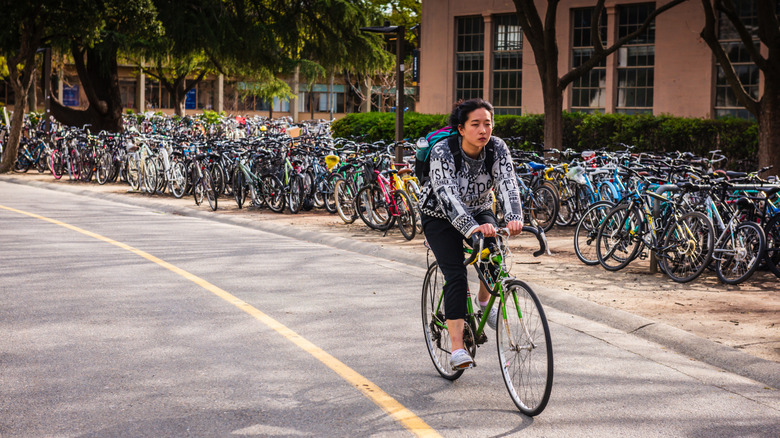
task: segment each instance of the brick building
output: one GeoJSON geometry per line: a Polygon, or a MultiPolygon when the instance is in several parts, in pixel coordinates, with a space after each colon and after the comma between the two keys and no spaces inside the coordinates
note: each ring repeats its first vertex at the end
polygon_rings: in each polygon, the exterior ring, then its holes
{"type": "MultiPolygon", "coordinates": [[[[646,113],[708,118],[729,115],[749,117],[748,112],[736,101],[710,49],[699,35],[704,25],[704,12],[699,1],[687,1],[659,15],[651,28],[612,55],[602,64],[568,87],[564,94],[564,109],[572,111],[618,113],[646,113]]],[[[417,107],[421,113],[447,113],[454,101],[480,96],[491,101],[499,114],[543,113],[541,85],[530,44],[525,39],[516,17],[514,2],[506,0],[423,0],[422,7],[420,62],[420,101],[417,107]]],[[[591,14],[596,0],[561,0],[558,7],[557,27],[560,75],[587,59],[591,50],[591,14]]],[[[601,37],[607,46],[636,29],[653,10],[668,1],[607,0],[601,22],[601,37]]],[[[747,90],[754,96],[759,96],[763,86],[759,71],[749,58],[733,27],[722,19],[718,28],[719,36],[747,90]]],[[[740,14],[749,29],[757,24],[755,6],[751,0],[737,1],[740,14]]],[[[543,21],[546,0],[535,0],[543,21]]]]}

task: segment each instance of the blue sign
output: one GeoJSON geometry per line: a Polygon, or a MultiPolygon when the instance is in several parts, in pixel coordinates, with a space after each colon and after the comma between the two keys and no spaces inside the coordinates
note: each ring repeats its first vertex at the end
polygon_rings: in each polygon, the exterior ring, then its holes
{"type": "Polygon", "coordinates": [[[196,109],[197,95],[197,91],[194,87],[193,89],[189,90],[186,95],[185,105],[185,109],[192,110],[196,109]]]}
{"type": "Polygon", "coordinates": [[[67,86],[63,86],[63,91],[62,102],[64,106],[68,106],[73,107],[79,106],[79,85],[77,84],[67,86]]]}

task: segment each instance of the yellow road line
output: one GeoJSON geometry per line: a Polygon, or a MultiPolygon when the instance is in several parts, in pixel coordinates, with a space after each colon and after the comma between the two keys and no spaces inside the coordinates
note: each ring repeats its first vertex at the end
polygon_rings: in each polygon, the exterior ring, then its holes
{"type": "Polygon", "coordinates": [[[1,205],[0,208],[55,224],[129,251],[169,270],[187,279],[209,291],[247,313],[316,358],[333,371],[356,388],[393,418],[416,436],[427,437],[439,437],[438,433],[413,413],[376,385],[334,357],[281,323],[244,301],[224,290],[199,277],[148,253],[123,243],[63,222],[28,212],[1,205]]]}

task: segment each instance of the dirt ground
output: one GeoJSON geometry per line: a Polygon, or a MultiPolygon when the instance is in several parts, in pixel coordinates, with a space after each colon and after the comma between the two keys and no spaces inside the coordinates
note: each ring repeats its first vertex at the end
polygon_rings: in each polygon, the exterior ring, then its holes
{"type": "MultiPolygon", "coordinates": [[[[730,346],[764,359],[780,362],[780,280],[769,271],[758,271],[747,281],[739,285],[731,286],[720,283],[715,272],[706,271],[697,279],[687,284],[677,284],[661,273],[650,274],[649,260],[636,260],[623,270],[616,272],[608,272],[600,266],[586,266],[578,260],[573,249],[573,227],[555,228],[547,235],[552,255],[533,258],[530,253],[537,244],[533,237],[520,237],[513,239],[513,275],[528,281],[559,289],[578,297],[662,322],[716,342],[730,346]]],[[[242,215],[262,221],[270,221],[413,251],[425,252],[421,236],[407,242],[396,228],[387,233],[370,230],[358,219],[354,224],[344,224],[338,216],[319,210],[292,215],[288,213],[276,214],[266,210],[238,209],[232,198],[219,198],[219,210],[214,214],[242,215]]],[[[26,174],[13,174],[8,177],[67,185],[81,189],[118,193],[128,196],[150,197],[142,194],[128,193],[128,186],[117,184],[100,186],[95,183],[77,183],[64,180],[56,181],[48,174],[38,174],[34,172],[26,174]]],[[[152,198],[175,206],[208,210],[208,205],[196,207],[191,197],[176,199],[168,194],[152,198]]]]}

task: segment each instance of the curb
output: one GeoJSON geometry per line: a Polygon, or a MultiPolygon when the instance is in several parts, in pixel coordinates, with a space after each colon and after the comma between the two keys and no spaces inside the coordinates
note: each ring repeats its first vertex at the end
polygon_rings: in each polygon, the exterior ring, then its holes
{"type": "MultiPolygon", "coordinates": [[[[776,389],[780,389],[780,363],[756,357],[728,346],[717,343],[665,324],[620,310],[600,305],[555,289],[532,284],[544,305],[600,323],[658,344],[699,361],[756,381],[776,389]]],[[[1,176],[0,181],[87,196],[140,207],[151,207],[167,213],[199,218],[268,232],[300,240],[419,267],[426,266],[426,256],[325,233],[305,230],[285,225],[252,221],[248,219],[217,214],[185,208],[176,207],[151,199],[130,198],[112,193],[99,193],[91,190],[65,186],[59,186],[37,181],[27,181],[15,177],[1,176]]]]}

